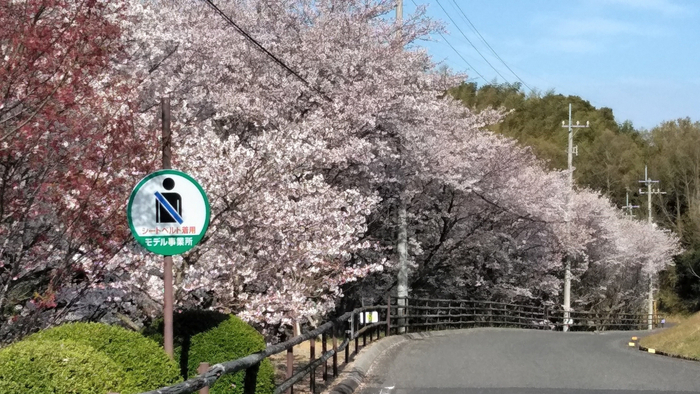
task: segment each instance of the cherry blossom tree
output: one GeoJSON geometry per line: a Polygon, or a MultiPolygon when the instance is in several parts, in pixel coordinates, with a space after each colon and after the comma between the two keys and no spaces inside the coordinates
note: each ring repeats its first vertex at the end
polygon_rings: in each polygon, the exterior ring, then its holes
{"type": "MultiPolygon", "coordinates": [[[[140,124],[150,128],[159,97],[171,96],[175,118],[175,167],[193,174],[208,191],[214,214],[211,226],[203,245],[176,261],[177,295],[181,305],[211,297],[211,306],[234,311],[251,321],[273,325],[287,325],[299,320],[313,320],[331,311],[347,289],[365,289],[383,281],[382,292],[391,286],[397,206],[407,203],[414,285],[433,294],[440,288],[451,295],[558,303],[565,255],[575,259],[577,280],[588,271],[592,261],[604,268],[613,256],[628,256],[604,237],[613,237],[616,217],[597,193],[570,190],[563,172],[548,172],[526,148],[484,129],[502,118],[500,110],[471,112],[443,94],[464,76],[439,73],[424,51],[410,48],[411,43],[440,27],[419,13],[408,18],[400,29],[386,15],[393,10],[394,1],[322,0],[228,2],[220,4],[221,10],[302,77],[293,76],[254,47],[203,2],[165,0],[146,2],[132,0],[122,27],[129,60],[115,65],[115,73],[139,82],[140,124]]],[[[133,247],[110,262],[110,268],[120,279],[111,286],[160,298],[159,260],[133,247]]]]}
{"type": "MultiPolygon", "coordinates": [[[[678,252],[677,238],[646,226],[637,234],[656,239],[654,243],[645,243],[619,229],[629,221],[607,199],[596,192],[583,189],[570,190],[564,172],[549,172],[526,150],[505,139],[500,142],[481,129],[476,133],[489,144],[465,146],[463,153],[451,159],[449,152],[441,151],[436,163],[444,163],[442,173],[449,173],[447,177],[427,178],[411,203],[413,258],[412,288],[415,294],[428,297],[491,299],[560,306],[564,258],[571,258],[573,263],[574,299],[577,309],[588,310],[599,308],[630,311],[640,307],[646,294],[646,285],[638,280],[644,269],[656,272],[672,262],[671,257],[678,252]],[[477,161],[459,160],[460,157],[479,157],[477,161]]],[[[459,146],[443,135],[440,141],[448,141],[451,147],[459,146]]],[[[392,286],[393,278],[384,276],[383,280],[392,286]]],[[[376,276],[369,286],[377,287],[376,276]]]]}
{"type": "Polygon", "coordinates": [[[646,299],[648,295],[649,278],[657,276],[659,272],[673,263],[673,256],[681,252],[679,239],[675,234],[651,227],[647,224],[628,216],[624,216],[613,208],[608,207],[606,216],[597,226],[594,240],[589,246],[587,252],[589,259],[586,269],[580,276],[580,282],[577,290],[581,295],[577,302],[583,309],[602,311],[615,311],[646,310],[646,299]]]}
{"type": "MultiPolygon", "coordinates": [[[[0,275],[0,309],[4,323],[16,321],[19,311],[32,307],[36,310],[60,306],[65,310],[70,300],[56,298],[60,291],[72,284],[99,281],[106,263],[126,240],[127,230],[121,218],[124,205],[116,196],[127,194],[136,175],[144,173],[153,158],[144,148],[150,139],[133,128],[129,95],[132,86],[128,80],[109,72],[111,61],[124,59],[119,25],[124,13],[124,3],[117,1],[51,1],[26,0],[0,2],[0,87],[2,91],[0,102],[0,275]]],[[[0,329],[5,334],[11,324],[0,329]]]]}
{"type": "MultiPolygon", "coordinates": [[[[245,318],[270,324],[288,324],[293,320],[316,317],[334,308],[343,284],[383,267],[382,259],[366,262],[353,259],[353,251],[371,246],[359,238],[366,232],[366,218],[379,199],[373,186],[384,181],[387,172],[375,171],[379,157],[392,155],[391,140],[379,124],[392,125],[386,118],[399,116],[409,97],[430,97],[424,87],[439,84],[438,77],[424,73],[431,63],[423,52],[405,51],[402,44],[424,33],[431,25],[418,19],[407,23],[404,36],[393,40],[395,27],[380,18],[391,9],[390,1],[341,3],[330,1],[285,3],[266,1],[221,5],[224,10],[257,39],[290,65],[301,65],[311,89],[255,50],[203,3],[165,1],[148,3],[134,1],[125,27],[130,33],[126,40],[133,52],[131,60],[121,68],[141,82],[143,110],[150,108],[160,95],[172,96],[177,120],[175,166],[193,174],[208,190],[213,209],[213,222],[201,248],[183,257],[178,268],[179,295],[182,301],[200,289],[215,294],[216,306],[242,312],[245,318]],[[394,52],[397,58],[387,62],[387,53],[394,52]]],[[[117,285],[142,289],[157,298],[157,277],[148,273],[157,272],[158,260],[134,251],[113,261],[113,269],[122,271],[127,280],[117,285]]],[[[439,89],[433,86],[433,101],[439,89]]]]}

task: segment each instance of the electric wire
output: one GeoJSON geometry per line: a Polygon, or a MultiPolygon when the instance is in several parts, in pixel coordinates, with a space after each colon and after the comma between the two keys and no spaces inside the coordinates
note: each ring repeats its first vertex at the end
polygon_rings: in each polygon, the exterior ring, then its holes
{"type": "Polygon", "coordinates": [[[509,82],[486,58],[466,35],[459,26],[452,18],[442,5],[439,0],[436,0],[436,2],[457,29],[487,64],[506,82],[509,82]]]}
{"type": "Polygon", "coordinates": [[[467,16],[466,14],[458,4],[455,0],[452,1],[464,18],[469,24],[475,33],[479,36],[482,41],[490,50],[493,54],[513,75],[526,87],[532,92],[532,88],[511,69],[486,40],[467,16]]]}
{"type": "MultiPolygon", "coordinates": [[[[452,49],[470,68],[472,70],[481,78],[486,82],[488,82],[484,76],[476,70],[466,58],[452,45],[442,33],[438,31],[437,33],[441,36],[445,43],[452,48],[452,49]]],[[[418,7],[418,4],[414,1],[416,0],[412,0],[414,6],[418,7]]]]}
{"type": "Polygon", "coordinates": [[[226,14],[214,4],[212,0],[203,0],[226,21],[231,25],[242,35],[258,48],[262,52],[271,58],[288,72],[304,83],[309,88],[317,93],[327,101],[332,102],[333,100],[320,90],[312,85],[303,77],[284,62],[268,50],[239,26],[226,14]]]}
{"type": "Polygon", "coordinates": [[[485,77],[474,68],[463,56],[446,38],[442,33],[438,32],[438,34],[442,37],[446,44],[452,48],[455,52],[470,68],[472,70],[481,78],[486,82],[488,82],[485,77]]]}

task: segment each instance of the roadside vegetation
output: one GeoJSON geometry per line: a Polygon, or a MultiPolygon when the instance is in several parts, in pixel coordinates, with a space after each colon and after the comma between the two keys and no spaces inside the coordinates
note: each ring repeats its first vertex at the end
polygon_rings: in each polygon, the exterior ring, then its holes
{"type": "Polygon", "coordinates": [[[640,341],[641,346],[654,349],[669,354],[692,358],[700,361],[700,312],[688,317],[677,317],[667,319],[667,322],[678,321],[676,325],[649,336],[643,337],[640,341]]]}

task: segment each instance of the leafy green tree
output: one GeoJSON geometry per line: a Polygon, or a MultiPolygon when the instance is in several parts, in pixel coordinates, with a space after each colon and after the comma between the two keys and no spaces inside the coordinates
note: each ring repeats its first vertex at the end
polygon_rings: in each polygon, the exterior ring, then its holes
{"type": "MultiPolygon", "coordinates": [[[[491,107],[502,108],[510,112],[504,121],[491,127],[495,131],[516,139],[522,144],[531,148],[538,158],[545,161],[550,169],[567,169],[568,128],[562,126],[562,121],[568,121],[568,105],[572,105],[573,121],[589,122],[590,127],[575,129],[574,143],[579,151],[574,160],[574,177],[579,186],[601,191],[620,206],[625,205],[626,193],[637,190],[638,182],[643,171],[648,142],[641,133],[636,130],[630,121],[617,123],[611,108],[597,108],[579,96],[566,96],[549,91],[543,94],[536,92],[526,95],[519,84],[493,84],[478,86],[474,83],[464,83],[449,92],[465,105],[478,111],[491,107]]],[[[632,192],[632,198],[637,199],[632,192]]]]}
{"type": "Polygon", "coordinates": [[[650,148],[649,153],[651,165],[654,173],[661,182],[662,188],[667,194],[659,197],[661,209],[657,218],[667,227],[677,232],[688,246],[700,246],[700,122],[691,122],[688,118],[675,121],[666,122],[650,131],[650,148]]]}
{"type": "Polygon", "coordinates": [[[624,203],[628,192],[634,196],[638,182],[643,171],[644,152],[641,145],[630,135],[622,133],[606,128],[592,141],[583,149],[579,149],[580,155],[577,159],[577,167],[576,177],[578,182],[594,189],[602,191],[616,202],[620,204],[624,203]]]}
{"type": "Polygon", "coordinates": [[[676,258],[676,265],[670,269],[661,284],[661,305],[672,311],[695,311],[700,309],[700,129],[700,123],[685,118],[666,122],[652,129],[646,136],[649,142],[646,155],[650,164],[651,178],[660,180],[660,187],[666,194],[656,195],[653,204],[655,222],[676,232],[680,236],[686,250],[684,254],[676,258]]]}
{"type": "Polygon", "coordinates": [[[661,276],[660,287],[661,306],[679,311],[692,311],[700,309],[700,123],[685,119],[665,122],[649,131],[638,131],[630,121],[617,122],[611,108],[597,108],[579,96],[567,96],[551,92],[524,94],[519,84],[490,84],[479,86],[474,83],[464,83],[449,92],[466,106],[477,111],[489,108],[502,108],[509,111],[503,122],[492,126],[492,130],[513,138],[529,148],[552,169],[567,169],[567,129],[561,122],[568,120],[568,105],[573,105],[573,121],[589,122],[590,127],[575,129],[574,143],[577,147],[578,156],[574,158],[574,178],[578,187],[601,191],[619,206],[624,206],[628,193],[632,204],[642,206],[635,214],[642,218],[647,216],[647,197],[638,193],[645,165],[649,166],[649,177],[660,180],[659,187],[668,194],[653,196],[654,223],[678,233],[687,252],[676,258],[676,267],[671,267],[661,276]]]}

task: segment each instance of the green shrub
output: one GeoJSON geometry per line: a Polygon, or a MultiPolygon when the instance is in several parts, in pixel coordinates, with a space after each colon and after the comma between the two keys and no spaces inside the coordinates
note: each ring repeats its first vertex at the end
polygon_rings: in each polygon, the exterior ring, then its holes
{"type": "MultiPolygon", "coordinates": [[[[190,376],[196,375],[196,369],[200,362],[208,362],[212,365],[218,363],[233,360],[265,349],[266,345],[263,336],[252,327],[234,315],[211,330],[200,333],[192,337],[189,352],[188,372],[190,376]]],[[[221,378],[212,388],[211,394],[236,393],[242,393],[245,371],[221,378]]],[[[269,360],[264,360],[259,368],[256,390],[258,394],[270,393],[274,392],[274,370],[269,360]]]]}
{"type": "MultiPolygon", "coordinates": [[[[205,310],[187,310],[175,312],[173,316],[174,348],[175,359],[179,363],[181,376],[184,380],[189,377],[188,356],[191,343],[191,338],[195,335],[212,329],[216,327],[221,323],[229,318],[229,315],[218,312],[205,310]]],[[[142,334],[146,337],[155,341],[163,346],[163,319],[157,319],[150,325],[144,327],[142,334]]]]}
{"type": "MultiPolygon", "coordinates": [[[[211,311],[191,310],[174,314],[174,339],[176,359],[180,362],[182,374],[189,378],[197,375],[197,369],[200,362],[207,362],[211,365],[240,358],[265,349],[266,345],[263,336],[252,327],[237,317],[211,311]]],[[[210,394],[237,394],[243,392],[243,379],[246,372],[242,371],[236,374],[224,376],[211,388],[210,394]]],[[[266,394],[274,392],[274,368],[267,358],[261,363],[257,379],[256,394],[266,394]]],[[[158,321],[144,330],[144,335],[162,343],[162,321],[158,321]]]]}
{"type": "Polygon", "coordinates": [[[36,341],[20,341],[0,350],[0,393],[7,394],[104,394],[111,391],[123,393],[131,389],[126,381],[126,372],[106,355],[88,346],[69,341],[36,341]]]}
{"type": "MultiPolygon", "coordinates": [[[[174,343],[176,348],[183,345],[184,342],[189,340],[192,336],[212,329],[228,319],[229,315],[214,311],[193,309],[195,310],[176,311],[173,316],[174,343]]],[[[155,320],[151,325],[145,326],[142,334],[147,337],[163,345],[163,318],[155,320]]]]}
{"type": "Polygon", "coordinates": [[[140,333],[127,330],[120,327],[97,323],[71,323],[45,330],[30,336],[25,340],[58,341],[69,340],[90,347],[96,351],[104,354],[121,367],[127,374],[125,384],[131,389],[122,391],[121,394],[137,393],[152,390],[173,384],[180,381],[180,373],[176,362],[169,359],[160,346],[154,341],[144,337],[140,333]]]}

